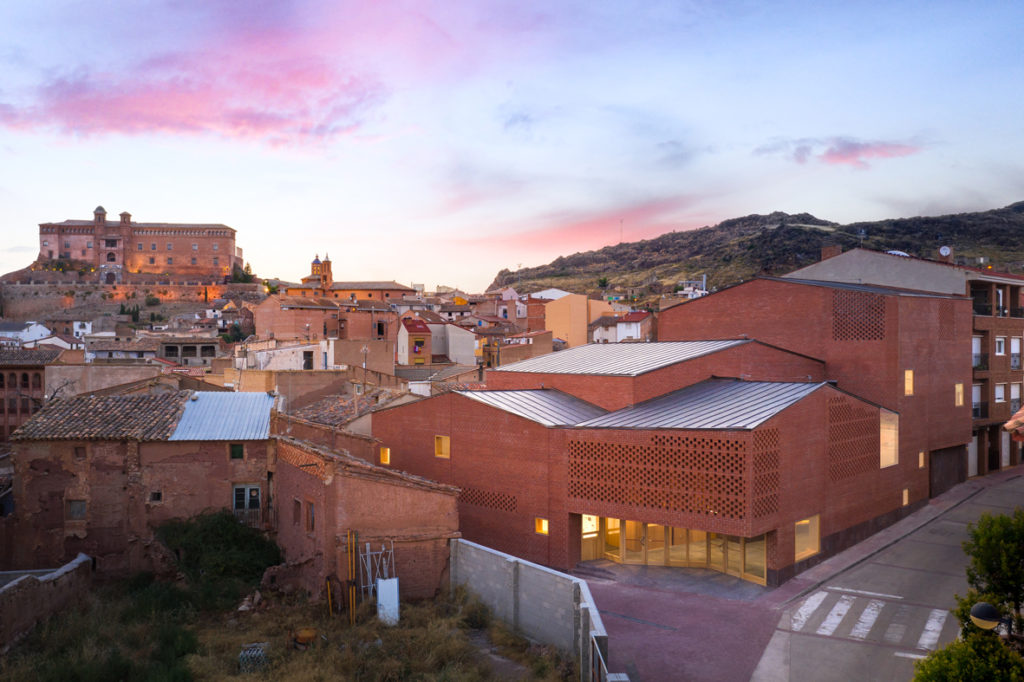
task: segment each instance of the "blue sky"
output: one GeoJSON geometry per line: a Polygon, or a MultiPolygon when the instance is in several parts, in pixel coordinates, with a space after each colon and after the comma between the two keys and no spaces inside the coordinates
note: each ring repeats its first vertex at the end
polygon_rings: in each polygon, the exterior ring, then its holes
{"type": "Polygon", "coordinates": [[[748,213],[807,212],[839,222],[990,209],[1024,199],[1024,54],[1018,41],[1024,2],[905,2],[247,2],[168,0],[161,2],[9,2],[0,6],[0,194],[5,210],[0,272],[27,266],[38,250],[37,223],[87,217],[99,203],[112,215],[127,210],[140,222],[222,222],[239,230],[238,242],[258,274],[295,280],[307,273],[311,258],[329,251],[337,279],[385,279],[483,290],[500,268],[539,265],[561,255],[711,224],[748,213]]]}

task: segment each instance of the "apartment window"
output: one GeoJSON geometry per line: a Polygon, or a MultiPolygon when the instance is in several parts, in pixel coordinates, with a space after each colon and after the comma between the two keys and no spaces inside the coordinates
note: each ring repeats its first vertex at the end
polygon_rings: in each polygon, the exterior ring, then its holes
{"type": "Polygon", "coordinates": [[[154,265],[155,263],[155,257],[149,257],[148,262],[149,260],[149,264],[154,265]]]}
{"type": "Polygon", "coordinates": [[[380,457],[380,464],[385,465],[390,465],[390,448],[381,446],[379,451],[380,457]]]}
{"type": "Polygon", "coordinates": [[[795,560],[798,561],[816,554],[820,551],[820,532],[819,515],[815,515],[809,518],[796,522],[795,527],[795,560]]]}
{"type": "Polygon", "coordinates": [[[435,457],[446,458],[450,458],[450,436],[435,435],[434,440],[435,457]]]}
{"type": "Polygon", "coordinates": [[[162,491],[151,491],[149,499],[151,503],[158,503],[162,501],[162,491]]]}
{"type": "Polygon", "coordinates": [[[198,249],[198,245],[197,243],[193,243],[192,242],[191,247],[193,251],[197,251],[198,249]]]}
{"type": "Polygon", "coordinates": [[[905,396],[914,396],[914,372],[911,368],[904,371],[904,390],[905,396]]]}
{"type": "Polygon", "coordinates": [[[306,501],[306,523],[305,527],[306,531],[312,533],[315,529],[315,504],[311,501],[306,501]]]}
{"type": "Polygon", "coordinates": [[[995,385],[994,401],[997,403],[1001,403],[1006,401],[1006,383],[999,383],[995,385]]]}
{"type": "Polygon", "coordinates": [[[166,259],[166,263],[169,265],[173,265],[173,257],[167,257],[166,259]]]}
{"type": "Polygon", "coordinates": [[[292,510],[292,519],[293,525],[298,526],[301,522],[301,503],[299,499],[293,499],[292,510]]]}
{"type": "Polygon", "coordinates": [[[116,248],[117,246],[117,240],[115,239],[106,239],[108,240],[104,240],[105,246],[107,248],[116,248]]]}
{"type": "Polygon", "coordinates": [[[907,506],[909,503],[909,489],[905,488],[902,491],[902,506],[907,506]]]}
{"type": "Polygon", "coordinates": [[[885,468],[898,464],[898,414],[883,409],[880,413],[880,468],[885,468]]]}
{"type": "Polygon", "coordinates": [[[919,458],[918,464],[919,468],[924,468],[925,466],[925,452],[923,451],[919,451],[919,458]]]}
{"type": "Polygon", "coordinates": [[[549,535],[549,528],[548,519],[539,517],[535,517],[535,533],[543,535],[549,535]]]}
{"type": "Polygon", "coordinates": [[[995,355],[1005,355],[1006,348],[1005,350],[1006,341],[1005,337],[996,337],[995,342],[995,355]]]}
{"type": "Polygon", "coordinates": [[[230,459],[244,459],[244,444],[240,443],[231,443],[229,446],[230,455],[230,459]]]}
{"type": "Polygon", "coordinates": [[[86,516],[86,501],[70,499],[65,501],[65,518],[69,520],[84,520],[86,516]]]}
{"type": "Polygon", "coordinates": [[[955,402],[955,406],[959,407],[964,405],[964,386],[962,382],[955,384],[955,396],[954,398],[955,402]]]}

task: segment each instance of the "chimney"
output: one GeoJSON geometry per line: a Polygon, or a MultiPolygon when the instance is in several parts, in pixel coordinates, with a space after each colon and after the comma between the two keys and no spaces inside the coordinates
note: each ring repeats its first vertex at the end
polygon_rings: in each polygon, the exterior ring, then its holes
{"type": "Polygon", "coordinates": [[[839,255],[842,253],[842,249],[841,245],[835,244],[828,244],[821,247],[821,256],[820,260],[824,261],[828,259],[839,255]]]}
{"type": "Polygon", "coordinates": [[[949,263],[953,263],[953,252],[950,246],[943,246],[939,247],[938,254],[938,259],[943,262],[949,263]]]}

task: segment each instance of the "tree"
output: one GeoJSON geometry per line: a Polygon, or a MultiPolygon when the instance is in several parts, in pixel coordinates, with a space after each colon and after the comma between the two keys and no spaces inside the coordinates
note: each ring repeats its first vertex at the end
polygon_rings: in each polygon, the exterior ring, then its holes
{"type": "Polygon", "coordinates": [[[969,559],[967,570],[968,584],[978,592],[988,594],[994,599],[991,603],[1002,612],[1007,612],[1013,617],[1010,632],[1021,633],[1024,629],[1024,620],[1020,611],[1024,603],[1024,509],[1018,508],[1012,516],[984,513],[975,524],[968,524],[968,538],[962,546],[969,559]]]}
{"type": "Polygon", "coordinates": [[[989,682],[993,680],[1004,680],[1014,682],[1024,682],[1024,659],[1009,648],[997,637],[989,633],[977,632],[956,640],[947,646],[932,653],[926,658],[915,663],[914,682],[945,682],[955,680],[965,682],[989,682]]]}
{"type": "Polygon", "coordinates": [[[598,278],[598,285],[600,289],[605,289],[609,286],[609,281],[607,276],[602,276],[598,278]]]}

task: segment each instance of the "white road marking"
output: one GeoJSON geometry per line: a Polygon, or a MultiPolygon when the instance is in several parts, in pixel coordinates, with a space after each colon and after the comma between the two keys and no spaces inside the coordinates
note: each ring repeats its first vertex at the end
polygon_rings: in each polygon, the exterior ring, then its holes
{"type": "Polygon", "coordinates": [[[923,659],[927,657],[922,654],[917,654],[902,652],[894,652],[894,656],[913,659],[923,659]]]}
{"type": "Polygon", "coordinates": [[[930,614],[923,631],[918,641],[917,648],[924,650],[933,650],[937,643],[949,612],[945,610],[937,609],[933,609],[930,614]]]}
{"type": "Polygon", "coordinates": [[[829,636],[833,634],[853,604],[856,597],[844,595],[839,600],[832,609],[818,628],[815,634],[829,636]]]}
{"type": "Polygon", "coordinates": [[[800,631],[806,624],[808,620],[815,610],[819,607],[826,597],[827,593],[823,591],[819,591],[808,597],[796,612],[791,616],[791,629],[794,631],[800,631]]]}
{"type": "Polygon", "coordinates": [[[879,600],[871,600],[866,606],[859,619],[851,631],[850,637],[862,640],[866,638],[876,621],[885,604],[879,600]]]}
{"type": "Polygon", "coordinates": [[[874,597],[898,600],[902,600],[904,598],[899,595],[880,593],[855,589],[832,586],[830,586],[825,589],[874,597]]]}
{"type": "Polygon", "coordinates": [[[884,636],[884,640],[888,643],[897,645],[901,643],[907,629],[906,620],[909,614],[910,609],[906,606],[901,606],[897,611],[884,636]]]}

